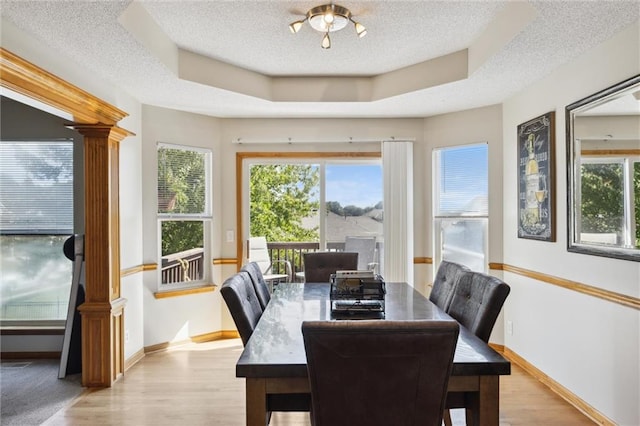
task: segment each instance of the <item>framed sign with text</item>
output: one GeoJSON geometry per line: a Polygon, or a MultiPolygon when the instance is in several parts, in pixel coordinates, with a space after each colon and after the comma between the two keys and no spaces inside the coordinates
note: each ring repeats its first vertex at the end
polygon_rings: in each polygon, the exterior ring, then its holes
{"type": "Polygon", "coordinates": [[[555,112],[552,111],[517,126],[518,144],[518,237],[552,242],[555,241],[555,198],[554,175],[555,165],[554,158],[555,124],[555,112]]]}

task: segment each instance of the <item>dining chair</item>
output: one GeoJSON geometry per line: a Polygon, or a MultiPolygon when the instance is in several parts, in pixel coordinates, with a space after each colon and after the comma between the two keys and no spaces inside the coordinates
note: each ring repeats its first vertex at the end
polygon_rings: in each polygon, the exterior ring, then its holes
{"type": "Polygon", "coordinates": [[[264,311],[271,297],[268,286],[265,281],[261,270],[259,266],[256,262],[250,262],[242,266],[241,270],[248,273],[252,282],[255,291],[262,309],[264,311]]]}
{"type": "Polygon", "coordinates": [[[358,264],[358,253],[352,252],[310,252],[303,255],[305,282],[324,282],[329,283],[331,274],[335,274],[339,270],[357,270],[358,264]]]}
{"type": "Polygon", "coordinates": [[[263,312],[257,295],[250,277],[248,273],[243,271],[235,274],[226,279],[221,287],[220,291],[230,312],[244,345],[248,342],[263,312]]]}
{"type": "Polygon", "coordinates": [[[311,417],[313,426],[389,426],[440,425],[460,325],[453,321],[415,320],[411,321],[348,320],[344,321],[309,321],[301,323],[306,354],[312,404],[311,417]]]}
{"type": "MultiPolygon", "coordinates": [[[[488,343],[494,325],[506,299],[510,291],[510,287],[503,281],[496,277],[468,270],[459,273],[450,301],[447,313],[484,342],[488,343]]],[[[446,407],[447,411],[444,414],[445,426],[451,426],[451,421],[448,409],[467,408],[465,412],[467,425],[473,424],[472,411],[468,409],[465,399],[464,393],[452,392],[447,395],[446,407]]]]}
{"type": "Polygon", "coordinates": [[[448,309],[457,283],[462,272],[470,271],[470,269],[464,265],[444,260],[442,260],[438,268],[429,297],[429,300],[446,312],[448,309]]]}
{"type": "MultiPolygon", "coordinates": [[[[261,317],[263,312],[251,278],[248,271],[241,271],[226,279],[220,290],[222,296],[225,301],[240,335],[243,345],[246,345],[261,317]]],[[[293,393],[289,394],[277,394],[271,395],[267,401],[268,417],[265,419],[268,425],[272,411],[284,412],[295,411],[309,412],[311,405],[309,394],[299,393],[293,393]]]]}

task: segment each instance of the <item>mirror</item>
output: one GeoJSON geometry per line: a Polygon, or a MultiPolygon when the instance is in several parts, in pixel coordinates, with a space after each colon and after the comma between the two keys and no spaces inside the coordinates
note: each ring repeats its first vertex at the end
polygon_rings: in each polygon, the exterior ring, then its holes
{"type": "Polygon", "coordinates": [[[572,104],[566,107],[567,143],[568,251],[631,260],[640,262],[640,74],[572,104]]]}

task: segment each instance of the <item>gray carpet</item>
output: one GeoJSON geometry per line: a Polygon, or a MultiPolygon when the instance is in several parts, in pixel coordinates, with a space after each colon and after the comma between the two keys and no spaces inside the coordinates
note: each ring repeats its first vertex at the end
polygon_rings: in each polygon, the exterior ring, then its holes
{"type": "Polygon", "coordinates": [[[0,364],[0,387],[1,391],[0,412],[0,425],[5,426],[23,425],[28,426],[41,424],[80,395],[84,389],[81,385],[81,374],[68,375],[65,379],[58,379],[59,360],[53,359],[40,359],[36,360],[3,360],[0,364]]]}

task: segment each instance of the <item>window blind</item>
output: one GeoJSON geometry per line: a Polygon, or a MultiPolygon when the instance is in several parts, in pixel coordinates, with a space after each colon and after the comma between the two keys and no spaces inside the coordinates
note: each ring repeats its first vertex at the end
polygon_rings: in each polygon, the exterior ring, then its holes
{"type": "Polygon", "coordinates": [[[73,141],[0,141],[0,233],[5,234],[71,234],[73,230],[73,141]]]}
{"type": "Polygon", "coordinates": [[[169,216],[183,216],[202,217],[210,215],[210,209],[208,200],[206,196],[208,186],[207,184],[209,172],[210,152],[190,148],[188,149],[175,146],[158,145],[158,213],[169,216]]]}
{"type": "Polygon", "coordinates": [[[436,157],[436,189],[435,216],[488,216],[488,150],[486,144],[479,144],[460,147],[439,149],[435,151],[436,157]]]}

